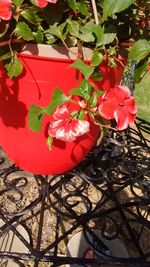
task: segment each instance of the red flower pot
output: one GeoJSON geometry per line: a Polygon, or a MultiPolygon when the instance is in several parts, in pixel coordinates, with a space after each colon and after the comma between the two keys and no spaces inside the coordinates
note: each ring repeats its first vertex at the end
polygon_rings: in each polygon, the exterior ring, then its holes
{"type": "MultiPolygon", "coordinates": [[[[45,117],[42,125],[42,129],[40,133],[35,133],[28,129],[28,110],[33,103],[42,107],[48,105],[51,96],[54,89],[58,87],[66,93],[78,84],[81,77],[80,73],[74,69],[68,67],[73,60],[61,52],[60,55],[57,50],[55,55],[51,58],[43,56],[32,55],[21,53],[19,56],[25,66],[22,75],[14,80],[10,80],[1,65],[0,72],[0,81],[1,85],[0,96],[0,143],[7,154],[17,165],[23,169],[36,174],[57,174],[66,172],[74,167],[83,159],[93,146],[99,134],[99,127],[91,123],[91,131],[79,138],[74,142],[54,141],[51,152],[46,145],[47,131],[49,120],[49,116],[45,117]],[[61,54],[63,58],[59,58],[61,54]]],[[[104,65],[103,67],[103,71],[106,75],[105,79],[104,86],[110,86],[119,81],[122,71],[121,64],[111,75],[111,70],[107,71],[104,65]],[[109,85],[107,83],[109,78],[109,85]]],[[[54,54],[54,48],[52,52],[54,54]]]]}

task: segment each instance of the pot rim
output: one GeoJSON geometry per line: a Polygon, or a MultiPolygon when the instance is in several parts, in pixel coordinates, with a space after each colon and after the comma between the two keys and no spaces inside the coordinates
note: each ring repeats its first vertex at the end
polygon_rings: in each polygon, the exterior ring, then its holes
{"type": "MultiPolygon", "coordinates": [[[[56,61],[67,61],[72,62],[78,59],[79,57],[78,48],[76,47],[72,47],[67,50],[64,46],[56,45],[36,44],[28,43],[22,47],[22,51],[17,54],[21,57],[33,57],[38,59],[43,58],[47,59],[48,60],[50,59],[56,61]]],[[[83,47],[82,49],[83,57],[86,62],[90,62],[93,54],[93,50],[87,47],[83,47]]],[[[118,58],[121,61],[126,61],[127,59],[126,55],[125,57],[120,54],[119,53],[118,58]]]]}

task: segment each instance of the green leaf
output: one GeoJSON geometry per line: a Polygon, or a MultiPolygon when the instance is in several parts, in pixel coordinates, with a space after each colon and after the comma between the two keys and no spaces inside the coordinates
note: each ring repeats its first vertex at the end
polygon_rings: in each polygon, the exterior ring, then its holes
{"type": "Polygon", "coordinates": [[[70,115],[72,118],[73,119],[78,119],[79,113],[81,111],[77,110],[73,110],[75,111],[72,111],[70,115]]]}
{"type": "Polygon", "coordinates": [[[88,101],[90,97],[91,93],[91,84],[86,80],[82,80],[79,86],[78,87],[71,90],[70,89],[70,93],[69,91],[70,95],[80,96],[81,97],[86,101],[88,101]]]}
{"type": "Polygon", "coordinates": [[[94,91],[92,96],[90,98],[88,102],[89,106],[94,107],[97,105],[98,100],[98,96],[96,92],[97,91],[94,91]]]}
{"type": "Polygon", "coordinates": [[[18,7],[22,5],[20,4],[22,4],[24,0],[13,0],[12,3],[18,7]]]}
{"type": "Polygon", "coordinates": [[[79,39],[83,41],[84,42],[94,42],[95,40],[95,35],[94,37],[93,32],[85,32],[87,33],[83,33],[79,34],[79,39]]]}
{"type": "Polygon", "coordinates": [[[46,33],[45,36],[47,40],[46,42],[47,44],[51,44],[55,43],[56,39],[52,34],[48,33],[46,33]]]}
{"type": "Polygon", "coordinates": [[[68,0],[68,3],[71,9],[72,8],[74,11],[76,8],[76,1],[74,0],[68,0]]]}
{"type": "Polygon", "coordinates": [[[67,28],[69,33],[74,36],[78,37],[79,33],[79,23],[78,22],[74,20],[68,19],[67,22],[67,28]]]}
{"type": "Polygon", "coordinates": [[[133,2],[133,0],[110,0],[112,1],[108,0],[103,0],[101,6],[102,4],[103,12],[103,20],[106,20],[109,16],[111,17],[116,13],[120,12],[128,8],[133,2]]]}
{"type": "Polygon", "coordinates": [[[32,32],[28,25],[24,22],[18,22],[16,27],[15,31],[17,34],[18,35],[24,39],[24,40],[29,41],[34,39],[33,33],[32,32]]]}
{"type": "Polygon", "coordinates": [[[86,80],[89,78],[94,71],[95,68],[92,66],[90,66],[85,63],[81,60],[77,60],[69,66],[72,68],[75,68],[81,71],[81,72],[86,80]]]}
{"type": "Polygon", "coordinates": [[[96,90],[95,92],[97,96],[102,96],[105,92],[100,90],[96,90]]]}
{"type": "Polygon", "coordinates": [[[49,33],[61,39],[64,39],[64,33],[63,32],[65,27],[67,23],[65,22],[63,23],[58,26],[58,24],[57,23],[52,26],[51,28],[46,31],[46,33],[49,33]]]}
{"type": "Polygon", "coordinates": [[[87,16],[89,15],[88,8],[86,4],[87,3],[82,3],[78,2],[76,5],[76,6],[82,15],[87,16]]]}
{"type": "Polygon", "coordinates": [[[81,109],[82,110],[76,110],[72,111],[70,115],[71,115],[72,119],[84,120],[86,114],[85,110],[81,109]]]}
{"type": "Polygon", "coordinates": [[[93,54],[92,59],[92,64],[93,66],[97,66],[101,64],[103,60],[103,54],[98,52],[97,52],[93,54]]]}
{"type": "Polygon", "coordinates": [[[30,23],[36,25],[39,21],[40,23],[41,19],[37,14],[35,11],[36,10],[34,10],[30,8],[31,9],[24,9],[21,13],[22,16],[30,23]]]}
{"type": "Polygon", "coordinates": [[[44,36],[42,31],[41,30],[37,30],[39,31],[33,32],[33,34],[35,39],[37,43],[43,43],[44,39],[44,36]]]}
{"type": "Polygon", "coordinates": [[[100,81],[103,77],[103,75],[101,71],[99,70],[101,69],[95,68],[95,70],[91,76],[92,80],[95,81],[100,81]]]}
{"type": "Polygon", "coordinates": [[[41,108],[33,104],[32,104],[29,111],[28,116],[28,126],[32,131],[36,132],[40,132],[42,124],[43,114],[44,114],[43,109],[44,108],[41,108]]]}
{"type": "Polygon", "coordinates": [[[69,37],[68,35],[65,41],[68,47],[73,47],[77,45],[77,41],[78,41],[76,37],[70,35],[69,37]]]}
{"type": "Polygon", "coordinates": [[[58,88],[56,88],[53,93],[52,96],[50,103],[45,109],[44,107],[44,112],[48,114],[49,115],[51,115],[55,108],[64,103],[68,102],[72,102],[69,97],[68,97],[58,88]]]}
{"type": "Polygon", "coordinates": [[[53,142],[53,137],[49,136],[48,137],[46,141],[46,145],[47,144],[49,150],[51,150],[53,142]]]}
{"type": "Polygon", "coordinates": [[[130,50],[129,53],[129,58],[137,61],[137,63],[141,61],[143,59],[150,54],[150,43],[149,41],[144,39],[141,39],[137,41],[130,50]]]}
{"type": "Polygon", "coordinates": [[[82,41],[87,42],[94,42],[95,40],[94,30],[96,25],[92,22],[89,22],[87,23],[83,26],[80,28],[80,32],[79,37],[82,41]]]}
{"type": "Polygon", "coordinates": [[[138,67],[137,66],[134,72],[134,79],[135,83],[139,83],[142,77],[143,77],[143,73],[144,74],[147,72],[148,68],[148,62],[147,61],[145,62],[141,65],[138,67]]]}
{"type": "Polygon", "coordinates": [[[100,38],[98,43],[97,41],[97,46],[100,46],[112,43],[116,37],[116,33],[104,33],[101,39],[100,38]]]}
{"type": "Polygon", "coordinates": [[[95,23],[91,29],[92,31],[95,35],[97,40],[96,41],[96,46],[101,46],[102,44],[102,40],[104,33],[104,29],[99,25],[95,25],[95,23]]]}
{"type": "Polygon", "coordinates": [[[84,120],[86,114],[85,110],[81,109],[79,113],[78,119],[80,120],[84,120]]]}
{"type": "Polygon", "coordinates": [[[7,53],[6,53],[2,55],[0,55],[0,59],[1,61],[4,60],[11,58],[12,58],[12,54],[13,53],[9,52],[7,53]]]}
{"type": "Polygon", "coordinates": [[[6,69],[8,74],[11,79],[18,76],[22,73],[23,67],[23,66],[20,60],[18,59],[16,53],[11,59],[10,63],[5,64],[5,66],[4,66],[6,69]]]}

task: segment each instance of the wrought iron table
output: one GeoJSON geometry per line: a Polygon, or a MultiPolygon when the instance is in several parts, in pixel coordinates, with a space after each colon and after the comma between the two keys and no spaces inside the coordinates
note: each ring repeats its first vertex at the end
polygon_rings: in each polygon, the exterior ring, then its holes
{"type": "Polygon", "coordinates": [[[131,266],[150,266],[150,151],[148,138],[146,138],[150,131],[150,124],[138,119],[135,125],[127,130],[118,134],[112,131],[108,132],[107,136],[99,147],[95,147],[81,164],[73,170],[63,175],[49,176],[34,175],[21,170],[13,164],[9,160],[2,150],[0,160],[0,201],[1,205],[0,214],[1,218],[0,231],[2,241],[0,254],[1,266],[35,266],[131,266]],[[89,247],[93,249],[96,255],[95,259],[87,259],[82,255],[73,257],[67,252],[69,240],[79,232],[83,233],[85,239],[89,247]],[[121,254],[116,255],[112,255],[111,249],[109,245],[113,240],[118,240],[123,244],[127,251],[129,257],[122,257],[121,254]],[[18,244],[22,243],[25,249],[23,251],[15,250],[11,243],[9,249],[3,244],[6,237],[10,231],[18,241],[18,244]],[[101,235],[97,235],[94,229],[98,229],[101,235]],[[27,234],[27,239],[24,234],[24,230],[27,234]]]}

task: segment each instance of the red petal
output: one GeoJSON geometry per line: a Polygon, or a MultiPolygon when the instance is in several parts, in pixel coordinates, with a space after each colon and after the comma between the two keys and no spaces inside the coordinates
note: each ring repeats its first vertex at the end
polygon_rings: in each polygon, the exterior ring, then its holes
{"type": "Polygon", "coordinates": [[[112,88],[106,92],[102,97],[103,100],[108,100],[115,101],[116,103],[116,100],[119,104],[117,97],[115,93],[115,88],[112,88]]]}
{"type": "Polygon", "coordinates": [[[117,129],[119,130],[123,130],[127,128],[129,124],[129,113],[124,107],[120,107],[115,111],[114,116],[114,117],[117,123],[117,129]]]}
{"type": "Polygon", "coordinates": [[[116,99],[111,99],[113,100],[109,99],[111,100],[103,100],[101,104],[99,105],[98,110],[101,116],[107,119],[113,119],[114,117],[114,113],[118,107],[118,101],[117,103],[116,99]]]}
{"type": "Polygon", "coordinates": [[[130,124],[134,122],[136,118],[136,114],[134,114],[128,113],[128,118],[129,124],[130,124]]]}
{"type": "Polygon", "coordinates": [[[126,86],[117,85],[115,88],[115,93],[117,98],[119,102],[123,102],[126,98],[130,97],[131,94],[130,89],[126,86]]]}
{"type": "Polygon", "coordinates": [[[137,109],[135,105],[135,101],[133,97],[131,95],[129,98],[124,101],[124,104],[126,108],[130,113],[135,114],[137,113],[137,109]]]}
{"type": "Polygon", "coordinates": [[[123,103],[126,98],[130,97],[130,90],[129,88],[125,86],[117,85],[116,87],[112,88],[105,94],[103,98],[106,99],[117,99],[115,100],[119,102],[117,103],[123,103]]]}
{"type": "Polygon", "coordinates": [[[45,0],[35,0],[36,5],[42,8],[43,7],[47,6],[48,2],[45,0]]]}
{"type": "Polygon", "coordinates": [[[11,8],[11,4],[12,4],[11,0],[0,0],[0,18],[4,20],[9,20],[11,17],[12,13],[11,8]]]}

